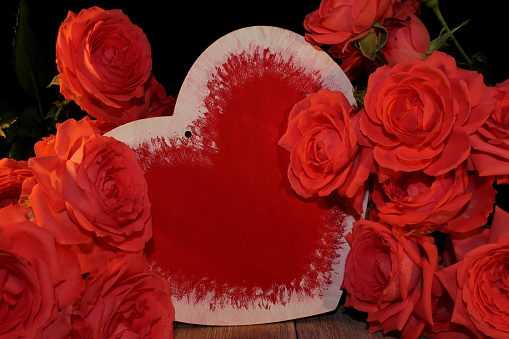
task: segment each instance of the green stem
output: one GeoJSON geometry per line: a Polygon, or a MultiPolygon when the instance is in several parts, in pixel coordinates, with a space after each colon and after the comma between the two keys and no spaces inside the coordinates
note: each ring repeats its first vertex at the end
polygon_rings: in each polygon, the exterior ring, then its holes
{"type": "MultiPolygon", "coordinates": [[[[450,34],[451,30],[447,24],[441,12],[438,4],[438,0],[436,1],[420,1],[422,2],[430,8],[431,8],[433,12],[445,30],[450,34]]],[[[455,38],[453,34],[451,34],[451,38],[455,46],[459,52],[465,60],[469,66],[473,63],[460,45],[456,38],[455,38]]]]}
{"type": "Polygon", "coordinates": [[[66,106],[72,102],[72,100],[64,100],[61,104],[57,111],[55,115],[54,121],[57,122],[58,122],[58,119],[65,106],[66,106]]]}
{"type": "Polygon", "coordinates": [[[380,53],[376,53],[375,56],[375,60],[379,62],[380,66],[382,66],[386,64],[386,63],[383,58],[378,54],[380,53]]]}

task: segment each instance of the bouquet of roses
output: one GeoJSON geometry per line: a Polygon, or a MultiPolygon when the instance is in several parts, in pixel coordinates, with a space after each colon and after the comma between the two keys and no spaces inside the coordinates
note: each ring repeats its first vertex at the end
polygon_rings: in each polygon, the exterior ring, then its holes
{"type": "Polygon", "coordinates": [[[479,338],[504,338],[509,336],[509,213],[495,205],[496,187],[507,184],[509,171],[509,80],[488,87],[481,73],[470,69],[474,62],[465,53],[442,17],[437,0],[407,1],[378,0],[338,1],[322,0],[318,9],[305,17],[306,38],[310,43],[326,47],[352,81],[367,77],[367,88],[357,88],[358,107],[352,107],[340,92],[323,91],[312,94],[294,106],[290,114],[287,131],[279,144],[291,153],[288,175],[293,190],[303,197],[324,196],[337,192],[365,215],[355,222],[347,239],[351,247],[346,263],[343,287],[346,291],[345,305],[366,313],[370,331],[401,331],[404,338],[430,337],[479,338]],[[426,27],[419,18],[422,3],[433,11],[444,26],[444,33],[432,42],[426,27]],[[451,40],[465,59],[460,61],[438,49],[451,40]],[[365,190],[369,190],[368,205],[363,209],[362,203],[365,190]]]}
{"type": "MultiPolygon", "coordinates": [[[[9,119],[10,112],[2,112],[5,145],[11,157],[0,160],[0,323],[0,338],[61,338],[172,337],[174,314],[168,281],[150,270],[143,250],[152,236],[152,219],[146,181],[140,165],[129,147],[113,138],[104,136],[103,132],[119,124],[145,117],[171,113],[173,98],[167,94],[151,73],[150,46],[141,29],[133,24],[120,10],[105,10],[94,7],[77,14],[70,12],[58,31],[57,60],[59,75],[54,79],[66,99],[55,103],[53,112],[37,122],[55,133],[43,137],[25,152],[18,152],[23,139],[24,117],[9,119]],[[70,107],[75,103],[90,116],[84,116],[76,107],[70,107]],[[28,159],[19,158],[32,152],[28,159]]],[[[25,5],[22,0],[17,45],[26,42],[25,5]]],[[[19,80],[28,92],[37,93],[36,87],[20,75],[19,80]]],[[[31,53],[25,53],[19,63],[22,70],[31,65],[23,63],[31,53]]],[[[33,46],[18,47],[21,55],[33,46]]]]}

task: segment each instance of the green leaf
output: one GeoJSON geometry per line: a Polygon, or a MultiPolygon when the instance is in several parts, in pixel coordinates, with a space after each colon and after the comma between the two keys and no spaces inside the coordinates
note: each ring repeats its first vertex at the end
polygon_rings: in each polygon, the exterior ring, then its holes
{"type": "Polygon", "coordinates": [[[17,138],[10,149],[9,154],[9,158],[12,158],[18,161],[27,160],[31,157],[35,156],[34,148],[34,144],[38,141],[38,139],[30,138],[17,138]]]}
{"type": "Polygon", "coordinates": [[[377,34],[378,40],[377,50],[381,50],[385,45],[388,39],[388,33],[384,26],[380,22],[376,22],[372,25],[375,30],[377,34]]]}
{"type": "Polygon", "coordinates": [[[0,153],[2,157],[7,157],[19,160],[25,160],[34,155],[33,145],[44,136],[44,125],[35,108],[26,108],[19,115],[17,112],[13,113],[8,112],[0,117],[1,134],[0,153]]]}
{"type": "Polygon", "coordinates": [[[18,117],[17,115],[13,114],[3,116],[0,120],[0,130],[5,130],[9,129],[11,125],[17,121],[18,117]]]}
{"type": "Polygon", "coordinates": [[[461,27],[467,24],[470,20],[466,20],[461,24],[457,27],[453,29],[449,32],[439,35],[440,36],[432,41],[431,41],[428,52],[428,55],[444,46],[449,38],[461,27]]]}
{"type": "Polygon", "coordinates": [[[19,83],[28,96],[37,102],[39,109],[41,106],[40,90],[43,86],[43,82],[48,72],[47,64],[42,51],[41,45],[29,23],[29,9],[25,0],[20,0],[18,11],[18,18],[15,32],[14,47],[14,69],[19,83]]]}
{"type": "Polygon", "coordinates": [[[1,99],[0,100],[0,128],[5,129],[3,128],[8,128],[4,125],[9,125],[14,121],[16,120],[19,114],[19,113],[16,108],[13,107],[7,100],[1,99]]]}
{"type": "Polygon", "coordinates": [[[35,138],[39,139],[43,137],[43,134],[41,130],[41,119],[37,112],[34,108],[28,108],[23,110],[17,122],[16,127],[16,136],[26,138],[35,138]]]}
{"type": "Polygon", "coordinates": [[[375,60],[377,57],[377,52],[382,49],[385,44],[387,40],[388,35],[386,30],[381,23],[376,22],[369,30],[369,32],[362,37],[356,41],[357,46],[364,56],[371,60],[375,60]]]}
{"type": "Polygon", "coordinates": [[[47,89],[48,88],[53,85],[61,86],[60,85],[59,76],[57,75],[56,77],[55,75],[49,85],[47,85],[47,89]]]}
{"type": "Polygon", "coordinates": [[[0,102],[0,137],[7,139],[8,137],[9,131],[12,125],[17,121],[19,114],[14,107],[11,106],[7,101],[2,99],[0,102]]]}
{"type": "Polygon", "coordinates": [[[360,50],[364,56],[371,60],[375,60],[376,56],[377,48],[376,50],[377,45],[377,41],[376,34],[374,30],[370,30],[370,32],[365,35],[361,38],[357,40],[358,45],[360,50]]]}

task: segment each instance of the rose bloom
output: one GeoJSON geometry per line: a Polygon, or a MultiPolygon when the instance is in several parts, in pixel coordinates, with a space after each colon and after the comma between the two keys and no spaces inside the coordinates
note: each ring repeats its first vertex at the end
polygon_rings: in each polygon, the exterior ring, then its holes
{"type": "Polygon", "coordinates": [[[509,338],[509,284],[507,271],[509,266],[509,237],[499,237],[497,243],[488,243],[477,247],[468,252],[461,261],[438,272],[437,276],[455,301],[454,308],[451,321],[466,327],[478,338],[509,338]]]}
{"type": "Polygon", "coordinates": [[[32,177],[32,173],[28,168],[27,161],[18,161],[9,158],[0,159],[0,208],[12,204],[18,204],[21,194],[22,185],[26,178],[32,177]]]}
{"type": "Polygon", "coordinates": [[[36,156],[29,160],[29,166],[38,182],[30,192],[29,199],[37,224],[53,232],[60,243],[71,245],[76,244],[87,244],[96,238],[117,249],[129,251],[141,251],[152,234],[152,222],[146,182],[144,175],[131,149],[125,144],[110,137],[102,136],[89,125],[88,118],[78,121],[71,119],[59,125],[56,134],[38,142],[35,146],[36,156]]]}
{"type": "Polygon", "coordinates": [[[486,122],[478,131],[471,136],[472,147],[473,147],[471,158],[476,169],[481,175],[490,175],[505,176],[509,175],[509,79],[498,84],[494,87],[490,87],[491,94],[495,102],[495,109],[486,122]]]}
{"type": "Polygon", "coordinates": [[[362,152],[359,147],[351,118],[355,107],[350,104],[342,92],[325,89],[318,92],[310,94],[294,106],[289,114],[287,130],[280,140],[279,145],[290,153],[290,163],[288,169],[288,176],[292,189],[299,195],[305,198],[320,196],[328,196],[332,191],[337,190],[341,196],[349,198],[357,210],[361,210],[361,203],[364,192],[364,183],[369,175],[371,164],[370,151],[362,152]]]}
{"type": "Polygon", "coordinates": [[[433,238],[429,236],[419,236],[403,237],[384,224],[362,219],[354,223],[352,233],[348,234],[346,238],[351,248],[346,259],[343,286],[346,290],[345,306],[368,313],[369,333],[381,330],[385,333],[394,330],[403,331],[403,338],[417,338],[427,323],[432,323],[432,310],[433,306],[432,293],[433,275],[438,265],[438,254],[433,238]]]}
{"type": "Polygon", "coordinates": [[[44,328],[41,335],[41,339],[86,339],[93,338],[93,330],[89,322],[88,322],[79,315],[74,314],[76,306],[76,303],[66,305],[59,313],[58,318],[54,320],[51,324],[44,328]]]}
{"type": "MultiPolygon", "coordinates": [[[[454,306],[454,302],[447,292],[442,291],[442,294],[437,298],[436,307],[433,313],[433,325],[427,323],[421,335],[425,338],[442,339],[470,339],[475,336],[465,327],[451,322],[451,318],[454,306]]],[[[433,283],[434,288],[440,285],[437,281],[433,283]]]]}
{"type": "Polygon", "coordinates": [[[424,61],[412,60],[401,62],[392,67],[387,65],[379,68],[369,77],[364,109],[360,111],[360,128],[364,139],[362,143],[373,147],[375,161],[380,167],[395,171],[404,171],[408,172],[421,170],[428,175],[435,176],[443,174],[455,168],[469,157],[471,148],[470,136],[480,128],[488,118],[494,108],[494,103],[480,73],[458,68],[454,58],[442,52],[436,51],[424,61]]]}
{"type": "Polygon", "coordinates": [[[381,51],[389,66],[393,66],[401,62],[409,60],[424,60],[427,56],[430,44],[430,38],[429,33],[426,27],[418,17],[414,15],[410,15],[408,19],[409,20],[387,19],[384,25],[388,33],[388,39],[381,51]]]}
{"type": "Polygon", "coordinates": [[[411,172],[399,172],[384,182],[375,184],[372,194],[372,200],[376,207],[377,213],[380,219],[394,227],[402,228],[402,232],[430,233],[435,231],[448,232],[466,232],[484,225],[493,209],[496,192],[492,185],[494,181],[493,177],[480,178],[476,173],[469,174],[461,164],[456,169],[435,177],[427,175],[421,171],[411,172]]]}
{"type": "MultiPolygon", "coordinates": [[[[387,29],[382,27],[372,28],[371,27],[355,39],[342,43],[336,43],[329,48],[328,52],[335,58],[341,59],[340,66],[350,80],[354,80],[360,77],[363,71],[369,76],[373,72],[380,66],[379,61],[365,57],[357,45],[352,43],[371,32],[375,34],[379,40],[381,31],[387,29]]],[[[400,1],[392,1],[390,6],[385,15],[382,21],[384,26],[391,26],[391,21],[398,21],[402,22],[411,16],[415,16],[414,14],[418,11],[420,3],[414,0],[408,0],[401,3],[400,1]]],[[[376,1],[368,2],[368,5],[374,5],[376,1]]],[[[306,36],[308,40],[313,41],[310,37],[306,36]]],[[[344,23],[344,18],[338,19],[343,21],[344,23]]],[[[378,45],[379,41],[374,43],[378,45]]]]}
{"type": "Polygon", "coordinates": [[[173,338],[173,322],[176,315],[170,298],[168,281],[156,274],[148,271],[148,267],[142,255],[129,254],[113,259],[103,272],[90,278],[87,284],[87,288],[74,310],[74,315],[82,318],[90,325],[93,332],[92,338],[173,338]]]}
{"type": "Polygon", "coordinates": [[[305,29],[310,32],[305,35],[306,39],[311,42],[318,44],[339,45],[340,48],[345,47],[351,42],[356,40],[364,36],[375,22],[380,22],[386,17],[392,15],[393,6],[394,0],[362,0],[358,1],[346,0],[322,0],[318,10],[306,15],[304,22],[305,29]]]}
{"type": "Polygon", "coordinates": [[[76,255],[72,252],[57,244],[51,232],[41,228],[26,219],[23,213],[14,204],[0,209],[0,294],[1,298],[0,317],[0,338],[39,338],[46,327],[51,326],[52,322],[59,316],[58,310],[70,304],[83,292],[84,285],[76,255]]]}
{"type": "Polygon", "coordinates": [[[164,89],[156,80],[152,73],[151,49],[147,38],[140,27],[133,24],[121,10],[104,10],[98,7],[81,10],[78,15],[70,11],[59,29],[56,46],[56,61],[59,74],[60,91],[66,99],[74,100],[81,108],[93,117],[106,120],[118,125],[147,117],[160,101],[166,102],[166,94],[164,89]]]}

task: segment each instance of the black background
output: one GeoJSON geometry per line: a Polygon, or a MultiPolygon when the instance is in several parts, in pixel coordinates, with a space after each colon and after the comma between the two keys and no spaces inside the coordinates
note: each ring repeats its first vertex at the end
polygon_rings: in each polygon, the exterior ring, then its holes
{"type": "MultiPolygon", "coordinates": [[[[113,0],[44,1],[36,0],[26,0],[31,12],[30,21],[44,47],[44,56],[53,68],[53,74],[48,75],[49,80],[57,73],[55,63],[55,44],[58,28],[70,10],[76,13],[82,9],[97,6],[106,9],[121,9],[133,22],[144,30],[152,47],[153,65],[153,73],[169,94],[177,95],[181,84],[196,58],[213,42],[233,30],[254,25],[269,25],[289,29],[302,35],[306,32],[302,25],[305,15],[318,8],[320,0],[291,1],[285,0],[259,0],[255,2],[231,1],[142,1],[132,2],[113,0]]],[[[500,82],[509,76],[507,57],[507,28],[504,10],[494,6],[468,5],[469,1],[461,0],[442,0],[440,7],[451,29],[468,19],[472,20],[455,34],[469,56],[476,52],[483,52],[488,58],[488,64],[493,71],[486,76],[491,83],[500,82]]],[[[14,31],[17,0],[4,0],[2,4],[1,30],[2,38],[0,52],[6,56],[3,60],[12,60],[12,40],[14,31]]],[[[432,39],[437,36],[440,28],[437,20],[428,8],[422,7],[420,17],[430,30],[432,39]]],[[[454,54],[456,49],[449,47],[443,51],[454,54]]],[[[3,62],[3,66],[10,67],[10,63],[3,62]]],[[[9,68],[6,75],[12,75],[9,68]]]]}

